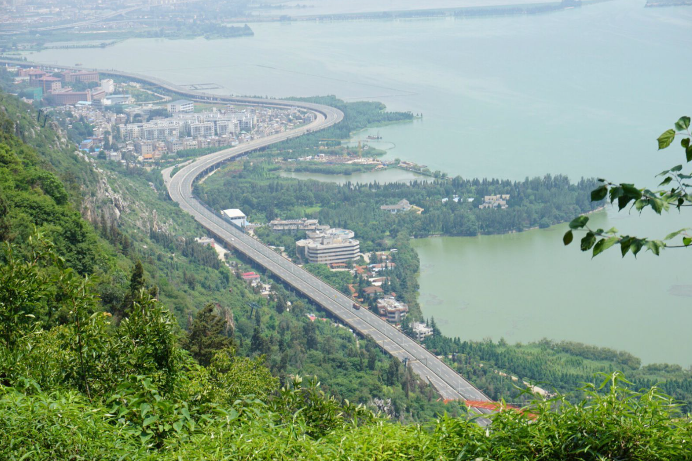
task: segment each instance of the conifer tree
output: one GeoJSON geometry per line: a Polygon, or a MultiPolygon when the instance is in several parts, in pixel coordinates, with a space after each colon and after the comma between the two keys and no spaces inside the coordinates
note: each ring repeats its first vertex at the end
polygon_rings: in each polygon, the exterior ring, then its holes
{"type": "Polygon", "coordinates": [[[184,346],[199,363],[204,366],[208,366],[216,352],[233,346],[233,339],[224,334],[225,326],[224,319],[214,312],[214,305],[210,303],[198,312],[193,322],[187,337],[184,342],[184,346]]]}
{"type": "Polygon", "coordinates": [[[124,316],[130,311],[134,303],[141,297],[140,293],[143,288],[145,283],[143,267],[140,260],[138,260],[133,270],[130,280],[130,285],[118,312],[116,312],[117,316],[122,318],[124,316]]]}

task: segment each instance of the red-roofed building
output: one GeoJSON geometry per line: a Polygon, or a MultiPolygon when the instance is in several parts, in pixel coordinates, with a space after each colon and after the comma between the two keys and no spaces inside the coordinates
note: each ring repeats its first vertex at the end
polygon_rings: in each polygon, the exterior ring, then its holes
{"type": "Polygon", "coordinates": [[[363,288],[363,292],[367,295],[369,296],[377,294],[382,294],[384,290],[380,287],[376,286],[371,286],[363,288]]]}
{"type": "Polygon", "coordinates": [[[55,91],[61,89],[61,82],[58,78],[50,76],[44,76],[35,80],[36,83],[40,85],[44,92],[44,94],[55,91]]]}
{"type": "Polygon", "coordinates": [[[34,83],[39,79],[47,75],[47,73],[39,69],[32,68],[28,69],[19,69],[19,76],[29,77],[29,82],[34,83]]]}
{"type": "Polygon", "coordinates": [[[248,281],[258,280],[260,279],[260,275],[253,272],[246,272],[241,275],[242,279],[248,281]]]}
{"type": "Polygon", "coordinates": [[[77,72],[67,71],[62,73],[63,80],[66,82],[99,82],[99,73],[91,71],[81,71],[77,72]]]}

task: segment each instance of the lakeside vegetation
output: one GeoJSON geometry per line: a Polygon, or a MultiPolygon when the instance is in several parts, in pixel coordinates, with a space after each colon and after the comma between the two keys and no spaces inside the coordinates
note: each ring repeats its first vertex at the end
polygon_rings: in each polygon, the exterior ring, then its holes
{"type": "MultiPolygon", "coordinates": [[[[242,170],[235,166],[228,173],[215,175],[199,187],[199,193],[209,205],[216,209],[226,209],[232,204],[243,209],[253,222],[264,223],[276,218],[302,218],[301,213],[307,208],[318,207],[320,211],[304,217],[317,218],[327,224],[338,226],[347,225],[366,241],[374,241],[394,229],[408,232],[411,236],[450,235],[473,236],[481,234],[496,234],[521,231],[536,227],[546,227],[569,220],[576,214],[588,213],[602,206],[602,202],[590,203],[588,193],[598,183],[594,180],[581,180],[573,185],[566,176],[557,175],[518,181],[452,178],[404,183],[335,184],[311,180],[304,181],[278,176],[274,165],[251,160],[241,162],[242,170]],[[404,199],[425,210],[421,213],[386,213],[379,208],[383,205],[394,204],[404,199]],[[485,196],[510,194],[507,209],[493,208],[479,209],[485,196]]],[[[364,251],[371,251],[376,248],[365,246],[364,251]]]]}
{"type": "Polygon", "coordinates": [[[112,45],[116,42],[132,38],[163,38],[171,40],[186,39],[192,39],[202,37],[208,40],[253,36],[255,32],[246,24],[239,26],[232,26],[208,22],[197,21],[191,22],[174,21],[169,23],[150,24],[122,30],[113,30],[93,32],[73,32],[65,30],[49,31],[31,31],[0,37],[0,52],[29,51],[39,51],[52,48],[103,48],[112,45]],[[61,43],[57,46],[51,44],[55,43],[61,43]]]}

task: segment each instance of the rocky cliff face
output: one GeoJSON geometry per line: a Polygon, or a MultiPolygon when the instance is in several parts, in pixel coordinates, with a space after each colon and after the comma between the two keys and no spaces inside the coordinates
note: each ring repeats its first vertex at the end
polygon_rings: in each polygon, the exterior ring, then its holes
{"type": "Polygon", "coordinates": [[[84,190],[84,199],[80,210],[85,219],[94,222],[102,216],[109,222],[118,222],[121,216],[127,209],[128,204],[121,194],[114,191],[110,185],[106,177],[107,173],[102,170],[96,169],[98,179],[93,189],[88,190],[84,190]]]}

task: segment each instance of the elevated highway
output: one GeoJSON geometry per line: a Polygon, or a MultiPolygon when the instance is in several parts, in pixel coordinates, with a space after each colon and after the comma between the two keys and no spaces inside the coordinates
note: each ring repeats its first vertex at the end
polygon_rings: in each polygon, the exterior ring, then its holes
{"type": "MultiPolygon", "coordinates": [[[[164,172],[171,198],[220,240],[233,247],[258,264],[264,267],[363,336],[369,336],[385,351],[402,361],[407,360],[410,367],[424,380],[431,383],[444,400],[471,400],[490,401],[485,395],[419,344],[405,335],[399,330],[366,309],[353,309],[353,300],[280,255],[257,240],[247,235],[198,201],[193,195],[194,182],[217,168],[225,162],[278,142],[313,131],[324,129],[339,122],[344,118],[340,110],[315,104],[290,103],[314,112],[317,118],[310,125],[287,132],[260,139],[202,157],[180,169],[172,178],[168,177],[171,168],[164,172]]],[[[272,105],[283,105],[287,101],[255,100],[255,104],[272,105]]]]}

